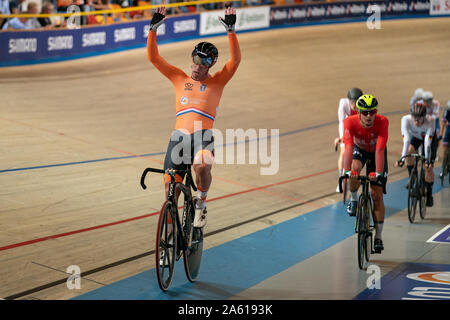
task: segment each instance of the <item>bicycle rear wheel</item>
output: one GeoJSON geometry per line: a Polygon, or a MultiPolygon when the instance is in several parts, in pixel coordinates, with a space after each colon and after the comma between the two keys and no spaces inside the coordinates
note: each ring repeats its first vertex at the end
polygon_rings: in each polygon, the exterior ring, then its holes
{"type": "Polygon", "coordinates": [[[157,280],[162,291],[167,291],[171,283],[174,272],[177,248],[177,241],[176,214],[176,208],[173,208],[172,202],[166,201],[163,205],[160,213],[157,230],[155,255],[157,280]]]}
{"type": "Polygon", "coordinates": [[[202,228],[195,228],[193,225],[195,214],[195,204],[198,199],[195,196],[191,203],[186,215],[185,224],[186,228],[185,229],[186,234],[190,234],[190,241],[187,242],[187,248],[183,252],[183,256],[185,271],[187,277],[190,282],[194,282],[197,278],[199,274],[200,268],[203,249],[203,233],[202,228]]]}
{"type": "Polygon", "coordinates": [[[408,218],[410,222],[410,223],[414,223],[415,216],[416,214],[417,202],[417,198],[415,194],[416,192],[417,176],[413,173],[412,172],[408,185],[408,218]]]}

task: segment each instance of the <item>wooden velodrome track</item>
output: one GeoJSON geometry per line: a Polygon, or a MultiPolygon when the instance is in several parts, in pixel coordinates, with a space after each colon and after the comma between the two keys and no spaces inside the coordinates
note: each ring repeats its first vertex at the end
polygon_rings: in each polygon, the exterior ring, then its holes
{"type": "MultiPolygon", "coordinates": [[[[0,69],[1,123],[0,156],[0,297],[20,299],[67,299],[154,267],[154,244],[158,210],[163,200],[162,178],[158,175],[148,179],[150,190],[143,191],[138,184],[141,171],[148,166],[161,167],[169,138],[174,126],[174,93],[171,83],[148,62],[145,48],[73,61],[41,65],[0,69]],[[67,290],[67,267],[77,264],[83,273],[82,290],[67,290]]],[[[389,150],[390,182],[406,177],[406,170],[393,167],[401,152],[400,118],[408,112],[409,99],[415,88],[421,87],[432,91],[441,104],[449,100],[450,60],[450,19],[427,19],[382,21],[382,30],[367,30],[365,23],[315,26],[238,34],[243,60],[234,77],[225,88],[215,126],[223,132],[227,129],[280,129],[279,170],[275,175],[260,175],[260,165],[216,164],[213,168],[213,182],[209,195],[205,250],[212,247],[341,200],[336,192],[337,157],[332,144],[337,134],[337,105],[350,87],[357,86],[379,98],[380,112],[389,114],[390,124],[389,150]]],[[[189,55],[196,40],[160,46],[160,53],[168,61],[189,73],[190,62],[189,55]]],[[[208,39],[217,45],[220,55],[215,71],[229,58],[228,42],[224,36],[208,39]]]]}

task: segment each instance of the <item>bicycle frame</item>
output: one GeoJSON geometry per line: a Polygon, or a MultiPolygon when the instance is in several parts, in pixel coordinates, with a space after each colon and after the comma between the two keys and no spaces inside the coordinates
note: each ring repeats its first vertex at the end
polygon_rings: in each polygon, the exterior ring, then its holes
{"type": "MultiPolygon", "coordinates": [[[[370,190],[370,181],[368,177],[359,175],[357,179],[361,182],[362,188],[362,192],[359,197],[355,225],[355,231],[358,235],[357,239],[358,243],[358,264],[360,269],[365,269],[370,258],[370,255],[374,253],[372,241],[373,237],[372,233],[374,228],[371,224],[371,221],[373,214],[374,205],[370,190]]],[[[339,188],[342,193],[342,180],[350,177],[346,175],[339,178],[339,188]]]]}
{"type": "Polygon", "coordinates": [[[419,207],[420,215],[422,219],[425,217],[426,207],[425,199],[426,191],[424,177],[425,177],[424,166],[424,161],[426,160],[422,155],[415,153],[401,157],[399,161],[403,162],[406,158],[410,157],[414,158],[414,163],[408,183],[408,219],[413,224],[416,212],[417,200],[419,203],[419,207]],[[420,173],[419,170],[419,160],[420,162],[420,173]]]}
{"type": "MultiPolygon", "coordinates": [[[[150,172],[160,173],[169,175],[171,180],[170,180],[167,200],[172,203],[173,207],[176,212],[176,226],[179,233],[178,234],[184,235],[182,226],[179,215],[177,203],[177,196],[175,191],[176,187],[175,176],[178,173],[186,173],[186,181],[184,185],[186,188],[189,196],[191,196],[191,187],[194,191],[198,191],[193,181],[190,165],[186,170],[182,170],[168,169],[165,171],[160,169],[150,168],[146,168],[142,174],[140,182],[143,189],[145,190],[147,187],[145,184],[145,179],[146,175],[150,172]]],[[[190,244],[192,238],[190,235],[187,243],[184,236],[178,238],[180,239],[181,250],[185,250],[190,244]]],[[[184,203],[184,211],[188,206],[188,202],[192,202],[185,198],[184,203]]],[[[189,204],[193,206],[193,203],[189,204]]],[[[182,213],[185,214],[185,212],[182,213]]]]}

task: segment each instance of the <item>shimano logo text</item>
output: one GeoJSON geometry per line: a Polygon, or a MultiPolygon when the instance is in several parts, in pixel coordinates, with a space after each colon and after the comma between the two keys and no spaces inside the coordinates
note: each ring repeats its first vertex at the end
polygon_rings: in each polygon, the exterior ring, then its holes
{"type": "Polygon", "coordinates": [[[82,35],[82,47],[87,47],[100,45],[104,45],[106,42],[106,32],[95,32],[93,33],[86,33],[82,35]]]}
{"type": "Polygon", "coordinates": [[[8,53],[17,53],[36,52],[37,50],[37,39],[35,38],[20,38],[16,39],[10,39],[9,42],[9,49],[8,53]]]}
{"type": "Polygon", "coordinates": [[[197,21],[194,19],[189,19],[191,20],[175,21],[174,24],[174,33],[180,33],[184,32],[195,31],[197,27],[197,21]]]}
{"type": "Polygon", "coordinates": [[[125,41],[134,40],[136,35],[136,32],[135,27],[129,27],[131,28],[126,28],[114,30],[114,42],[118,42],[125,41]]]}
{"type": "Polygon", "coordinates": [[[71,49],[73,48],[73,36],[58,36],[56,37],[48,37],[48,51],[58,50],[71,49]]]}

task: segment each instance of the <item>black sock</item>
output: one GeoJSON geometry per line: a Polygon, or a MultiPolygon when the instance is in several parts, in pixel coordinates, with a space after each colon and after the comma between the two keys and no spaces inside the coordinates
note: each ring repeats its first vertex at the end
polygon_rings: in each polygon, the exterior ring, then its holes
{"type": "Polygon", "coordinates": [[[432,190],[433,182],[426,182],[425,180],[425,185],[427,189],[427,193],[430,198],[432,195],[432,190]]]}
{"type": "Polygon", "coordinates": [[[409,164],[407,167],[409,175],[411,175],[411,173],[413,169],[414,166],[412,165],[410,166],[409,164]]]}

